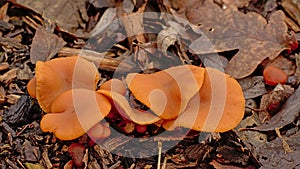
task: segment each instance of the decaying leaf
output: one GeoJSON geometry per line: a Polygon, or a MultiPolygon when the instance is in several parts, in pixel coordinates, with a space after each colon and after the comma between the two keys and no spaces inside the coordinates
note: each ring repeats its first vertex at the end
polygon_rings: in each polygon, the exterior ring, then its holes
{"type": "Polygon", "coordinates": [[[275,128],[281,128],[291,123],[297,118],[299,117],[300,113],[300,101],[299,103],[300,95],[300,88],[298,88],[288,99],[282,107],[282,109],[267,122],[262,124],[262,125],[255,127],[253,129],[261,131],[268,131],[275,130],[275,128]]]}
{"type": "Polygon", "coordinates": [[[281,108],[281,107],[285,102],[291,95],[294,91],[295,90],[291,87],[287,85],[282,85],[280,84],[276,86],[273,91],[269,92],[269,93],[262,96],[260,103],[260,109],[264,111],[259,112],[259,118],[262,123],[267,119],[276,114],[281,108]]]}
{"type": "Polygon", "coordinates": [[[253,77],[248,77],[240,80],[238,81],[242,88],[245,98],[246,99],[254,98],[262,95],[266,93],[267,93],[267,89],[266,91],[264,80],[262,76],[251,76],[253,77]]]}
{"type": "Polygon", "coordinates": [[[238,7],[239,8],[247,7],[249,4],[249,2],[252,0],[214,0],[214,2],[215,2],[221,5],[234,5],[238,7]],[[217,1],[222,1],[220,2],[216,2],[217,1]]]}
{"type": "Polygon", "coordinates": [[[245,169],[243,167],[239,167],[232,165],[225,165],[221,164],[215,160],[213,160],[208,164],[212,165],[215,169],[245,169]]]}
{"type": "MultiPolygon", "coordinates": [[[[241,139],[242,140],[251,144],[252,148],[256,148],[261,146],[267,142],[267,135],[259,132],[257,131],[242,130],[237,133],[241,139]]],[[[255,112],[254,114],[242,120],[238,127],[239,128],[243,129],[244,128],[250,127],[255,125],[259,125],[260,123],[259,118],[258,120],[258,116],[255,112]]]]}
{"type": "Polygon", "coordinates": [[[178,32],[174,27],[170,26],[171,27],[168,27],[160,32],[157,37],[157,47],[163,51],[165,55],[167,55],[167,51],[168,47],[175,44],[175,43],[179,38],[178,32]]]}
{"type": "Polygon", "coordinates": [[[14,2],[25,7],[33,10],[37,13],[43,16],[43,18],[52,20],[53,21],[61,28],[69,32],[74,33],[78,32],[79,29],[80,31],[80,27],[84,27],[84,22],[88,20],[87,10],[86,12],[85,4],[88,0],[75,0],[71,1],[63,0],[42,1],[22,0],[17,0],[14,2]]]}
{"type": "Polygon", "coordinates": [[[37,164],[26,162],[25,165],[27,169],[44,169],[46,168],[41,165],[42,164],[37,164]]]}
{"type": "Polygon", "coordinates": [[[88,1],[94,5],[94,6],[98,8],[109,7],[114,7],[116,4],[117,3],[113,0],[90,0],[88,1]]]}
{"type": "Polygon", "coordinates": [[[63,41],[63,39],[54,34],[47,32],[45,28],[41,27],[38,27],[38,28],[32,42],[30,53],[30,59],[33,64],[37,62],[38,61],[45,61],[49,60],[54,57],[54,55],[67,43],[63,41]]]}
{"type": "Polygon", "coordinates": [[[287,143],[289,146],[293,151],[288,153],[286,153],[283,147],[282,143],[282,139],[278,137],[278,138],[267,143],[260,147],[257,151],[259,156],[259,161],[263,164],[262,168],[299,168],[300,164],[299,158],[300,156],[300,132],[297,132],[296,134],[289,137],[285,138],[287,143]]]}
{"type": "Polygon", "coordinates": [[[276,59],[268,63],[267,66],[273,66],[281,69],[289,76],[294,74],[296,70],[296,67],[293,61],[290,60],[281,55],[279,55],[276,59]]]}
{"type": "Polygon", "coordinates": [[[227,51],[237,49],[239,49],[238,53],[231,59],[226,68],[226,72],[235,78],[240,79],[251,74],[262,61],[267,58],[273,60],[284,50],[289,48],[285,40],[288,36],[287,31],[287,27],[284,21],[284,13],[281,11],[277,11],[272,14],[268,22],[260,15],[256,13],[250,13],[244,14],[238,11],[236,7],[232,6],[228,6],[224,11],[217,5],[208,0],[202,3],[196,2],[188,7],[186,16],[190,22],[198,26],[208,38],[211,42],[208,42],[206,38],[197,38],[190,46],[191,48],[195,46],[196,53],[205,53],[227,51]],[[209,46],[211,48],[204,48],[207,43],[212,43],[213,49],[209,46]]]}

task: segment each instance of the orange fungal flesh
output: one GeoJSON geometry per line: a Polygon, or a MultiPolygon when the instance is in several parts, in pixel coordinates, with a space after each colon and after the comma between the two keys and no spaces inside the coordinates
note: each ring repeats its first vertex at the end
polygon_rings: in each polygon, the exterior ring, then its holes
{"type": "Polygon", "coordinates": [[[27,86],[27,90],[30,96],[34,98],[36,98],[36,78],[35,77],[33,78],[28,82],[27,86]]]}
{"type": "Polygon", "coordinates": [[[107,99],[107,98],[100,94],[95,91],[84,89],[73,89],[67,91],[63,93],[55,99],[51,107],[51,113],[46,114],[42,119],[40,124],[42,131],[47,132],[53,132],[58,139],[65,140],[71,140],[79,137],[84,134],[96,124],[100,121],[109,113],[111,109],[111,105],[107,99]]]}
{"type": "Polygon", "coordinates": [[[123,95],[127,94],[126,93],[126,88],[122,81],[118,79],[112,79],[110,80],[109,80],[105,82],[100,86],[100,90],[104,90],[113,91],[123,95]]]}
{"type": "Polygon", "coordinates": [[[158,116],[163,119],[173,119],[177,117],[186,107],[188,102],[199,90],[202,85],[202,82],[204,73],[204,69],[196,66],[186,65],[174,67],[158,72],[151,74],[141,74],[133,73],[129,74],[126,78],[126,82],[130,90],[136,99],[140,101],[147,106],[158,116]]]}
{"type": "Polygon", "coordinates": [[[116,92],[105,90],[98,90],[97,92],[104,95],[105,96],[110,99],[112,105],[115,106],[115,107],[121,115],[134,122],[138,124],[143,125],[152,124],[162,119],[153,114],[147,111],[143,111],[136,109],[132,108],[129,104],[126,98],[122,95],[116,92]]]}
{"type": "Polygon", "coordinates": [[[268,66],[268,67],[264,69],[263,74],[264,79],[265,83],[271,86],[275,86],[280,83],[281,84],[283,84],[287,82],[288,77],[284,71],[276,67],[272,66],[268,66]]]}
{"type": "Polygon", "coordinates": [[[240,86],[236,80],[221,72],[215,69],[210,68],[206,68],[205,76],[203,85],[198,94],[193,97],[190,101],[188,105],[186,110],[175,120],[167,121],[163,124],[164,128],[171,130],[178,126],[189,128],[199,131],[214,132],[224,132],[234,128],[239,124],[242,119],[244,115],[244,108],[245,102],[242,90],[240,86]]]}
{"type": "MultiPolygon", "coordinates": [[[[49,61],[45,62],[38,61],[36,64],[36,75],[35,79],[36,83],[36,97],[38,101],[41,108],[46,112],[50,112],[51,106],[55,98],[59,96],[63,92],[73,88],[83,88],[93,90],[95,90],[98,81],[100,77],[96,68],[93,64],[79,57],[67,57],[63,58],[53,59],[49,61]]],[[[31,81],[28,86],[29,92],[33,94],[33,80],[31,84],[31,81]]]]}

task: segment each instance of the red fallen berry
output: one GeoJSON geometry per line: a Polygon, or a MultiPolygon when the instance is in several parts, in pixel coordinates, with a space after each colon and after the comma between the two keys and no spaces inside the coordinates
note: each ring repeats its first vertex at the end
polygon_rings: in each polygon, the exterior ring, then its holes
{"type": "Polygon", "coordinates": [[[143,133],[147,130],[147,126],[145,125],[138,125],[137,124],[136,129],[138,133],[143,133]]]}
{"type": "Polygon", "coordinates": [[[78,143],[73,143],[69,146],[68,151],[68,152],[72,158],[73,164],[77,167],[79,167],[83,165],[82,159],[83,159],[85,148],[82,144],[78,143]]]}
{"type": "Polygon", "coordinates": [[[265,83],[271,86],[275,86],[280,83],[281,84],[282,84],[286,83],[288,78],[285,72],[282,70],[276,67],[272,66],[268,66],[268,67],[264,69],[263,74],[264,79],[265,83]]]}

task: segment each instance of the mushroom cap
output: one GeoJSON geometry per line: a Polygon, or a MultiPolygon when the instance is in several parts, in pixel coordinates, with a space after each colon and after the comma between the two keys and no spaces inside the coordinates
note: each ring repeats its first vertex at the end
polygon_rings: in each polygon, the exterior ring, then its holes
{"type": "Polygon", "coordinates": [[[93,90],[95,90],[100,77],[97,69],[94,64],[82,58],[77,56],[72,57],[60,58],[53,59],[49,61],[45,62],[38,61],[36,64],[36,77],[29,82],[27,86],[28,91],[31,96],[36,96],[36,97],[41,108],[46,112],[50,112],[52,103],[56,97],[63,93],[63,92],[73,88],[83,88],[93,90]]]}
{"type": "Polygon", "coordinates": [[[113,91],[103,90],[97,90],[97,92],[105,96],[109,99],[111,103],[117,110],[122,116],[138,124],[143,125],[152,124],[160,120],[162,119],[153,114],[147,111],[144,111],[137,109],[132,108],[129,104],[127,100],[123,95],[113,91]]]}
{"type": "Polygon", "coordinates": [[[33,98],[36,98],[36,78],[35,77],[33,78],[28,82],[27,87],[28,94],[33,98]]]}
{"type": "Polygon", "coordinates": [[[284,71],[283,70],[273,66],[269,66],[265,68],[263,72],[263,75],[265,83],[271,86],[275,86],[280,83],[281,84],[283,84],[287,82],[288,78],[288,77],[284,71]]]}
{"type": "Polygon", "coordinates": [[[180,126],[193,129],[193,130],[211,132],[224,132],[232,129],[238,125],[244,116],[245,102],[244,96],[241,88],[239,84],[236,80],[232,78],[228,75],[216,69],[210,68],[206,68],[204,81],[202,87],[199,92],[191,99],[186,109],[178,118],[174,120],[167,121],[162,125],[166,129],[173,129],[178,126],[180,126]]]}
{"type": "Polygon", "coordinates": [[[96,124],[100,121],[109,113],[111,109],[111,105],[107,98],[100,94],[95,91],[90,90],[86,89],[71,89],[63,93],[54,100],[51,109],[51,113],[44,115],[41,121],[40,126],[43,132],[53,132],[58,139],[65,140],[71,140],[79,137],[84,134],[96,124]]]}
{"type": "Polygon", "coordinates": [[[155,114],[163,119],[173,119],[177,117],[186,107],[189,101],[199,90],[202,85],[204,74],[204,68],[199,67],[190,65],[183,65],[174,67],[161,71],[151,74],[141,74],[133,73],[129,74],[126,78],[126,82],[130,90],[137,100],[138,100],[150,108],[155,114]]]}
{"type": "Polygon", "coordinates": [[[100,86],[100,90],[104,90],[113,91],[123,95],[127,94],[126,93],[126,87],[122,81],[118,79],[111,79],[105,82],[100,86]]]}

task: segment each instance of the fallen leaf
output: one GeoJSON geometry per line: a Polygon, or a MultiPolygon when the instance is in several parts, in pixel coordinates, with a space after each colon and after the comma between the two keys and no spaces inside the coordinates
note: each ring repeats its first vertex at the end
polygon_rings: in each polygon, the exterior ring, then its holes
{"type": "Polygon", "coordinates": [[[75,33],[79,31],[77,30],[82,30],[81,27],[85,27],[85,23],[88,19],[87,10],[86,12],[85,4],[88,0],[74,0],[72,1],[64,0],[38,1],[26,0],[16,0],[12,2],[25,7],[34,11],[39,14],[43,16],[44,19],[49,19],[55,22],[58,26],[64,30],[67,30],[68,32],[75,33]]]}
{"type": "Polygon", "coordinates": [[[230,165],[225,165],[221,164],[215,160],[213,160],[208,164],[212,165],[215,169],[243,169],[245,168],[241,167],[230,165]]]}
{"type": "Polygon", "coordinates": [[[31,163],[26,162],[25,165],[27,169],[44,169],[46,168],[41,165],[42,164],[37,164],[31,163]]]}
{"type": "Polygon", "coordinates": [[[225,4],[223,5],[234,5],[239,8],[247,7],[249,4],[249,2],[252,0],[223,0],[221,1],[225,4]]]}
{"type": "Polygon", "coordinates": [[[114,0],[90,0],[88,1],[94,5],[94,6],[98,8],[109,7],[115,7],[116,3],[114,0]]]}
{"type": "Polygon", "coordinates": [[[172,25],[164,29],[160,32],[159,33],[157,37],[157,47],[162,50],[165,55],[168,55],[167,52],[168,47],[175,44],[175,42],[179,39],[178,30],[176,30],[172,25]]]}
{"type": "MultiPolygon", "coordinates": [[[[241,140],[243,140],[243,141],[251,144],[251,148],[257,148],[263,145],[267,142],[267,135],[263,133],[256,131],[247,130],[243,130],[238,132],[237,133],[241,140]]],[[[252,115],[242,120],[238,127],[240,129],[245,129],[245,128],[260,124],[258,117],[259,116],[255,113],[252,114],[252,115]]]]}
{"type": "Polygon", "coordinates": [[[281,11],[277,11],[271,14],[269,22],[260,15],[256,13],[249,13],[245,14],[238,11],[236,7],[229,5],[224,11],[217,5],[208,0],[202,3],[196,2],[187,8],[187,12],[186,16],[191,23],[198,25],[202,32],[207,38],[200,38],[195,40],[191,43],[190,48],[194,49],[197,54],[206,53],[227,51],[239,49],[237,53],[229,62],[226,68],[226,72],[235,78],[240,79],[251,74],[262,61],[267,58],[274,60],[283,50],[291,48],[287,44],[286,40],[288,36],[287,31],[287,27],[284,21],[284,13],[281,11]],[[204,46],[208,43],[212,43],[212,45],[204,46]],[[210,42],[206,41],[208,37],[210,42]]]}
{"type": "Polygon", "coordinates": [[[262,95],[266,93],[267,93],[267,89],[266,91],[264,80],[262,76],[252,76],[250,77],[246,77],[248,78],[241,79],[238,81],[242,88],[244,95],[245,99],[248,99],[257,97],[262,95]]]}
{"type": "Polygon", "coordinates": [[[269,62],[266,66],[266,67],[269,66],[273,66],[281,69],[289,76],[294,74],[296,70],[296,67],[293,61],[290,60],[281,55],[280,55],[274,60],[269,62]]]}
{"type": "Polygon", "coordinates": [[[217,156],[216,160],[221,163],[224,164],[237,164],[243,166],[247,166],[249,162],[249,158],[251,158],[245,154],[243,154],[243,152],[233,147],[227,146],[228,145],[224,145],[217,147],[216,151],[217,155],[217,156]]]}
{"type": "Polygon", "coordinates": [[[259,113],[259,118],[262,123],[267,119],[272,116],[276,114],[281,108],[281,107],[289,97],[293,94],[294,90],[293,88],[287,85],[277,85],[272,91],[267,94],[263,95],[260,102],[260,109],[264,111],[260,112],[259,113]]]}
{"type": "Polygon", "coordinates": [[[300,164],[299,158],[300,156],[300,132],[298,131],[297,133],[289,137],[285,137],[286,142],[293,151],[289,153],[286,153],[283,147],[282,140],[282,139],[278,137],[274,140],[265,144],[259,148],[257,150],[259,156],[259,160],[262,164],[262,168],[299,168],[300,164]]]}
{"type": "Polygon", "coordinates": [[[275,130],[275,128],[281,128],[291,123],[297,118],[299,117],[300,113],[300,101],[299,103],[300,95],[300,88],[298,88],[287,100],[284,105],[283,105],[281,110],[268,121],[259,126],[252,128],[255,130],[264,131],[268,131],[275,130]]]}
{"type": "Polygon", "coordinates": [[[38,27],[38,28],[32,42],[30,53],[30,59],[33,64],[34,64],[38,61],[45,61],[49,60],[54,57],[57,52],[67,43],[63,41],[63,39],[54,34],[47,32],[45,28],[41,27],[38,27]]]}

